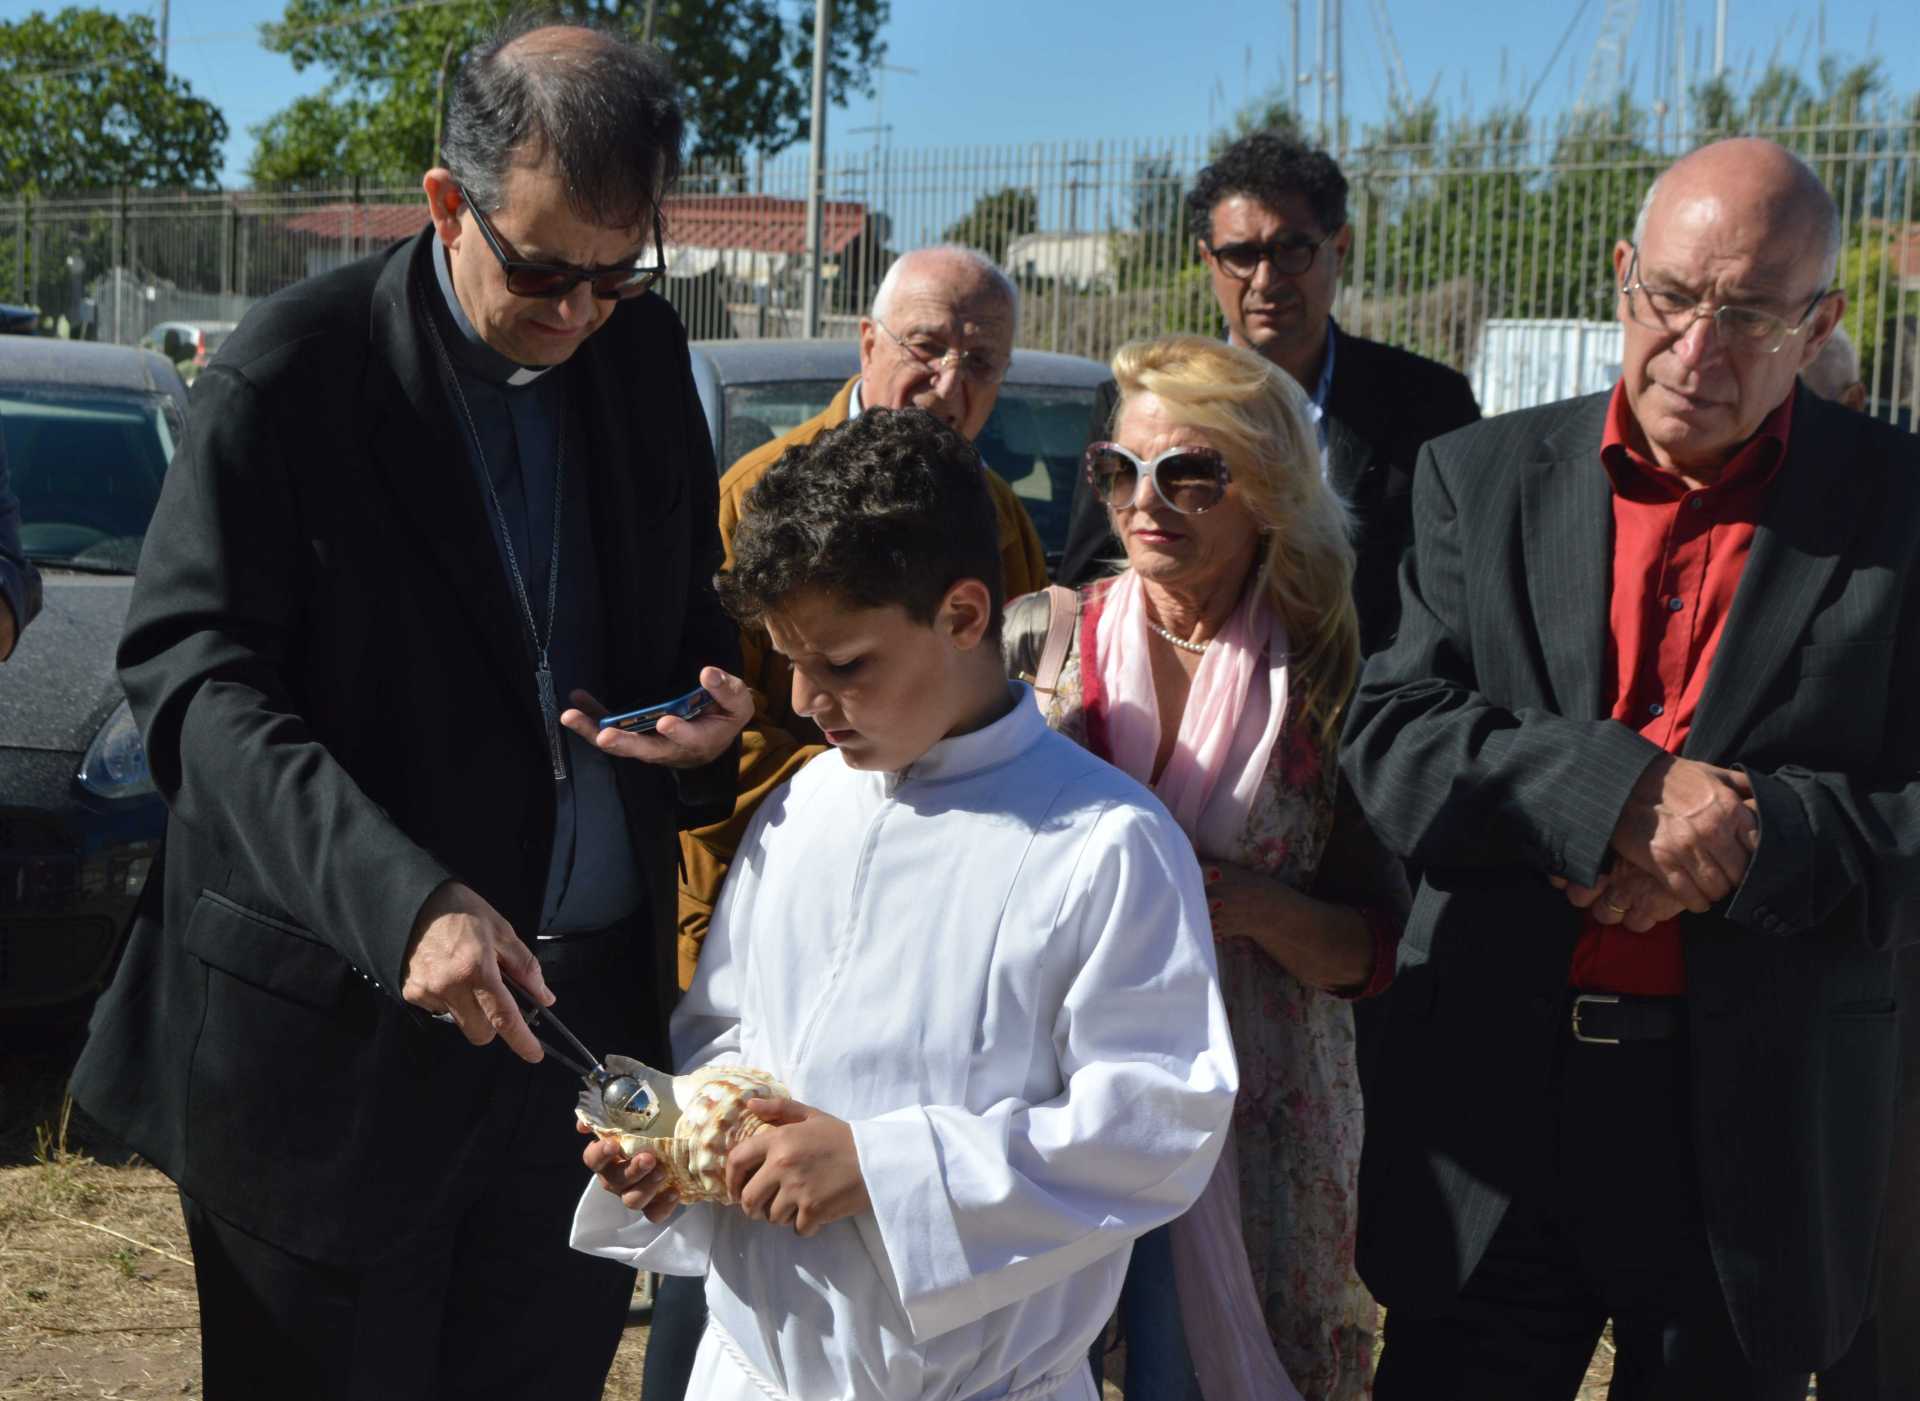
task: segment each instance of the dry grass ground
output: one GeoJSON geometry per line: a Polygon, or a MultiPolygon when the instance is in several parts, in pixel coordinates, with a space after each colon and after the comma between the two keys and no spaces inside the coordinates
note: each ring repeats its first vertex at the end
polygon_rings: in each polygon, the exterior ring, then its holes
{"type": "MultiPolygon", "coordinates": [[[[63,1089],[78,1043],[44,1036],[34,1050],[0,1050],[0,1396],[13,1401],[112,1401],[200,1395],[198,1320],[190,1255],[174,1188],[158,1171],[136,1159],[127,1159],[71,1108],[63,1089]]],[[[639,1323],[627,1329],[605,1390],[606,1397],[638,1401],[647,1329],[639,1323]]],[[[1603,1345],[1581,1401],[1602,1401],[1611,1355],[1603,1345]]],[[[1108,1384],[1107,1401],[1120,1401],[1119,1389],[1108,1384]]]]}

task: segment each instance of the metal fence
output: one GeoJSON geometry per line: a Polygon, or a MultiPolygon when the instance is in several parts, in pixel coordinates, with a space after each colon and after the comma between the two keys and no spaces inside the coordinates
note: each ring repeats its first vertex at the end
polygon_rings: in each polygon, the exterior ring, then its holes
{"type": "MultiPolygon", "coordinates": [[[[1610,257],[1651,178],[1705,133],[1610,129],[1591,123],[1509,138],[1493,126],[1419,145],[1359,146],[1342,152],[1354,238],[1336,311],[1349,330],[1404,345],[1469,371],[1493,404],[1590,381],[1599,372],[1585,332],[1575,336],[1579,373],[1537,363],[1564,352],[1564,338],[1529,323],[1611,321],[1616,303],[1610,257]]],[[[1105,358],[1127,338],[1171,330],[1217,332],[1220,322],[1185,212],[1185,194],[1210,153],[1204,141],[1037,143],[1026,147],[842,152],[828,169],[823,298],[827,335],[848,336],[897,252],[934,241],[963,241],[992,255],[1023,287],[1021,345],[1105,358]]],[[[0,202],[0,291],[39,307],[73,333],[130,343],[164,319],[232,319],[257,298],[417,231],[426,215],[417,184],[364,182],[322,191],[191,193],[131,192],[0,202]]],[[[1846,234],[1839,276],[1874,413],[1920,415],[1920,228],[1915,207],[1920,127],[1911,113],[1766,131],[1808,157],[1841,204],[1846,234]]],[[[779,338],[803,333],[805,153],[779,159],[694,168],[667,207],[670,273],[664,288],[696,337],[779,338]]]]}

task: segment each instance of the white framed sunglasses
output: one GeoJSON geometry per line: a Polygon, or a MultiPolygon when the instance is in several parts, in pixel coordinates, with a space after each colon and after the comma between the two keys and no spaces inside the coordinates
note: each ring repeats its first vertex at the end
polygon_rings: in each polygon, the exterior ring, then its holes
{"type": "Polygon", "coordinates": [[[1147,462],[1115,442],[1092,443],[1086,450],[1082,462],[1089,482],[1103,506],[1120,510],[1136,505],[1141,477],[1151,480],[1155,492],[1171,509],[1186,515],[1199,515],[1221,502],[1232,476],[1223,454],[1205,447],[1175,447],[1147,462]]]}

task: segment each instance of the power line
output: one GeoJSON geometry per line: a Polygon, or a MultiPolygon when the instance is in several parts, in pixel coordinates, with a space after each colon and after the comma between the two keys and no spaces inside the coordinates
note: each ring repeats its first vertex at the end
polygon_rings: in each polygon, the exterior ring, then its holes
{"type": "Polygon", "coordinates": [[[1530,109],[1539,92],[1549,79],[1561,55],[1592,0],[1582,0],[1545,67],[1540,78],[1529,93],[1518,115],[1524,117],[1530,109]]]}
{"type": "MultiPolygon", "coordinates": [[[[484,0],[410,0],[382,9],[299,25],[269,24],[261,26],[278,36],[295,38],[332,29],[349,27],[410,12],[457,5],[482,3],[484,0]]],[[[64,77],[141,60],[150,56],[150,49],[142,48],[80,63],[50,68],[16,70],[5,75],[8,82],[17,83],[64,77]]],[[[260,29],[210,33],[169,39],[169,47],[260,38],[260,29]]]]}

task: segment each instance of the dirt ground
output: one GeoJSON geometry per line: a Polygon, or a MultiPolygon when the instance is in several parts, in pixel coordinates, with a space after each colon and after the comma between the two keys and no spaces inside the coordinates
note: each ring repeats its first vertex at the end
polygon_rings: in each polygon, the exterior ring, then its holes
{"type": "MultiPolygon", "coordinates": [[[[156,1169],[123,1155],[64,1100],[65,1080],[78,1049],[77,1038],[39,1035],[29,1049],[0,1044],[0,1397],[28,1401],[193,1397],[201,1394],[197,1310],[189,1250],[174,1188],[156,1169]]],[[[604,1394],[622,1401],[638,1398],[646,1338],[645,1322],[635,1322],[625,1334],[604,1394]]],[[[1580,1401],[1601,1401],[1610,1372],[1611,1350],[1603,1343],[1580,1401]]],[[[1119,1401],[1120,1391],[1109,1382],[1107,1401],[1119,1401]]]]}

